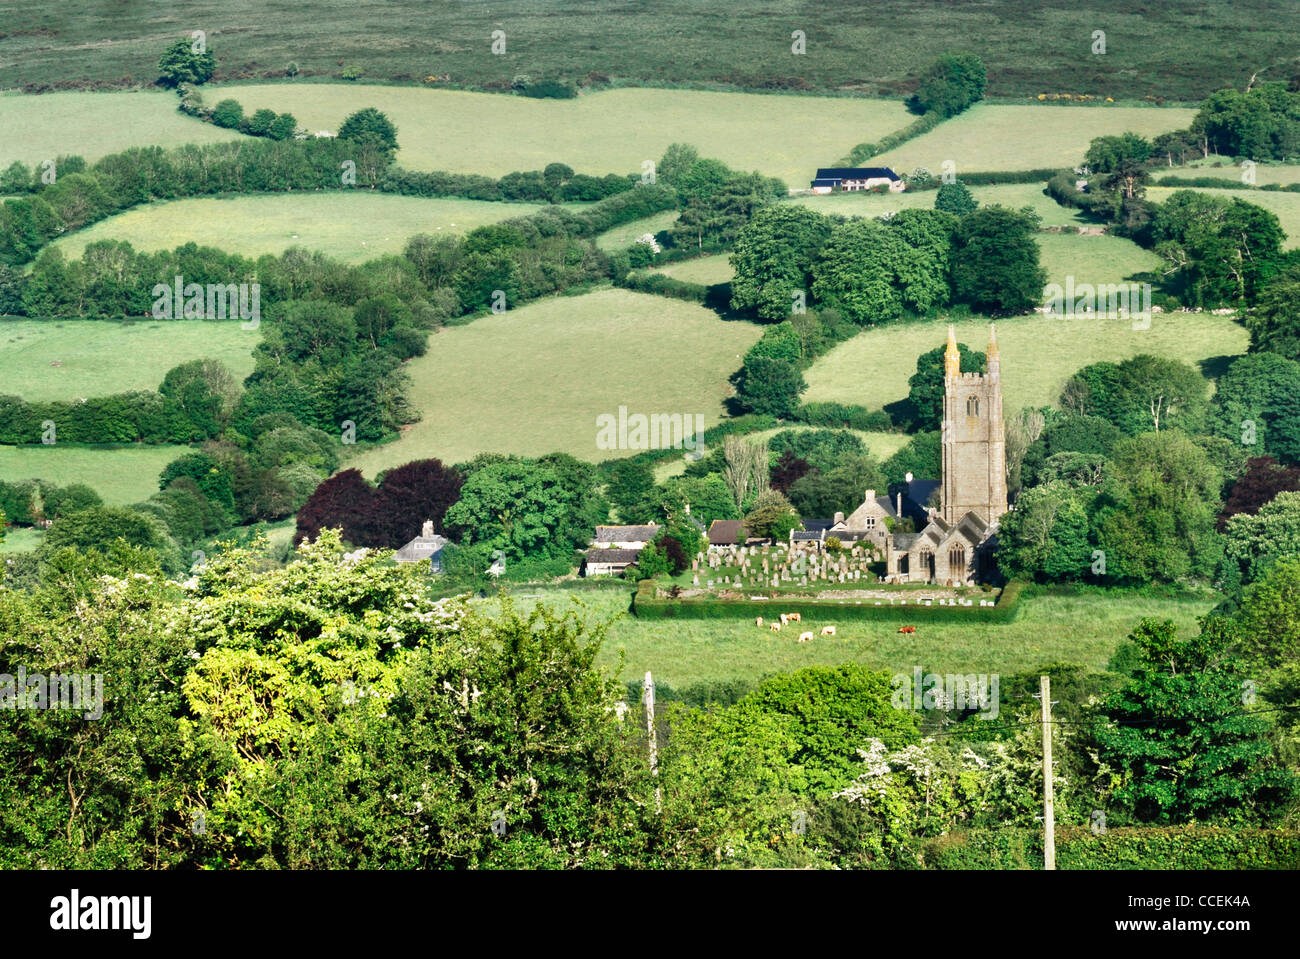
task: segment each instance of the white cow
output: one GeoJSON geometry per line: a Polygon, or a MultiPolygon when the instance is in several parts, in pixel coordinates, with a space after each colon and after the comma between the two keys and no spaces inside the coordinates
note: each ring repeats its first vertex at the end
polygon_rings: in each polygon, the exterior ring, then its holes
{"type": "Polygon", "coordinates": [[[773,622],[769,626],[770,630],[774,632],[779,632],[782,627],[780,623],[773,622]]]}
{"type": "Polygon", "coordinates": [[[760,628],[763,626],[763,618],[760,616],[756,618],[756,626],[760,628]]]}
{"type": "Polygon", "coordinates": [[[813,634],[811,631],[807,631],[800,634],[797,641],[801,643],[811,641],[813,638],[813,634]]]}
{"type": "Polygon", "coordinates": [[[821,634],[823,636],[831,635],[830,636],[836,635],[836,626],[832,625],[822,627],[821,634]]]}

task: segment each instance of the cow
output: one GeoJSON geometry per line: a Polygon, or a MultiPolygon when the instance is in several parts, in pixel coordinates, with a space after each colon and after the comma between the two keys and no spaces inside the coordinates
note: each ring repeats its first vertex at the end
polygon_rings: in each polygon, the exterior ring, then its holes
{"type": "Polygon", "coordinates": [[[780,616],[781,625],[787,625],[789,620],[788,614],[782,613],[780,616]]]}
{"type": "Polygon", "coordinates": [[[763,618],[760,616],[756,618],[756,626],[760,628],[763,626],[763,618]]]}
{"type": "Polygon", "coordinates": [[[801,643],[811,641],[813,638],[813,634],[811,631],[807,631],[800,634],[797,641],[801,643]]]}
{"type": "Polygon", "coordinates": [[[772,622],[769,626],[770,630],[774,632],[779,632],[782,628],[780,623],[772,622]]]}
{"type": "Polygon", "coordinates": [[[820,635],[825,636],[832,636],[836,635],[836,626],[832,625],[822,627],[820,635]]]}
{"type": "Polygon", "coordinates": [[[784,617],[793,622],[801,622],[801,613],[789,613],[784,617]]]}

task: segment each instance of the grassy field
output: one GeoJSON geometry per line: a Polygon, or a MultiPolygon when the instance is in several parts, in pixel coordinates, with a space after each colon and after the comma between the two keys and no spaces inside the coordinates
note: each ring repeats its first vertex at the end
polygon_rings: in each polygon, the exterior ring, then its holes
{"type": "Polygon", "coordinates": [[[429,353],[406,364],[413,381],[410,399],[424,416],[401,440],[366,451],[351,463],[372,477],[379,470],[424,457],[439,457],[445,462],[463,461],[484,450],[533,456],[563,450],[583,460],[598,461],[635,452],[598,449],[596,416],[627,406],[629,413],[701,413],[706,430],[724,417],[723,401],[730,391],[727,378],[762,331],[752,323],[720,321],[715,314],[691,303],[608,288],[581,296],[548,299],[442,331],[431,339],[429,353]]]}
{"type": "Polygon", "coordinates": [[[67,320],[0,320],[0,391],[34,401],[66,400],[133,390],[156,390],[170,368],[192,359],[213,358],[223,362],[239,382],[253,370],[252,351],[262,334],[241,329],[238,322],[206,322],[197,320],[118,322],[67,320]]]}
{"type": "Polygon", "coordinates": [[[2,0],[0,21],[6,34],[0,84],[152,83],[159,56],[168,43],[201,27],[217,60],[218,78],[280,76],[291,61],[309,75],[340,76],[351,67],[368,79],[419,80],[432,74],[465,85],[509,84],[513,76],[581,78],[593,71],[619,79],[667,84],[723,82],[754,86],[903,92],[922,67],[949,50],[978,51],[988,66],[990,96],[1085,92],[1102,96],[1200,98],[1227,82],[1241,88],[1254,72],[1287,63],[1300,45],[1300,25],[1288,0],[1205,0],[1197,4],[1133,4],[1120,0],[1095,0],[1087,5],[1001,0],[959,5],[946,0],[879,0],[875,3],[738,0],[724,8],[694,0],[665,0],[652,4],[592,4],[583,0],[500,0],[492,4],[426,4],[412,0],[305,0],[292,6],[240,0],[214,5],[193,0],[146,0],[110,6],[65,4],[53,9],[14,0],[2,0]],[[503,55],[491,56],[489,33],[502,28],[509,39],[503,55]],[[1100,27],[1107,32],[1106,55],[1091,54],[1091,33],[1100,27]],[[807,54],[792,56],[791,31],[806,31],[807,54]]]}
{"type": "Polygon", "coordinates": [[[186,446],[142,446],[93,448],[58,444],[51,446],[0,446],[0,479],[11,481],[41,479],[59,484],[84,483],[94,488],[108,505],[125,505],[142,501],[158,491],[158,478],[165,465],[190,450],[186,446]]]}
{"type": "MultiPolygon", "coordinates": [[[[1149,330],[1133,331],[1131,321],[1119,319],[1049,319],[1038,313],[996,321],[1006,414],[1027,406],[1055,404],[1065,380],[1084,365],[1102,360],[1117,361],[1143,352],[1195,364],[1207,358],[1245,353],[1249,334],[1230,317],[1183,313],[1154,315],[1149,330]]],[[[867,330],[818,359],[804,375],[809,385],[803,401],[835,401],[860,404],[872,410],[907,397],[909,376],[915,372],[915,357],[945,343],[947,322],[936,320],[867,330]]],[[[988,343],[988,319],[966,319],[955,323],[958,340],[978,350],[988,343]]],[[[1080,276],[1078,282],[1092,282],[1080,276]]]]}
{"type": "Polygon", "coordinates": [[[0,554],[18,552],[23,552],[35,549],[40,543],[43,536],[43,532],[33,527],[10,527],[4,530],[4,536],[0,543],[0,554]]]}
{"type": "Polygon", "coordinates": [[[1064,286],[1066,277],[1072,275],[1077,283],[1116,283],[1127,280],[1138,274],[1156,270],[1162,262],[1155,254],[1124,238],[1107,235],[1080,235],[1076,233],[1039,233],[1036,238],[1040,251],[1040,262],[1046,270],[1049,283],[1054,282],[1064,286]]]}
{"type": "MultiPolygon", "coordinates": [[[[1255,190],[1251,191],[1211,189],[1207,188],[1190,188],[1203,192],[1226,198],[1238,198],[1257,205],[1272,212],[1278,216],[1282,229],[1288,234],[1283,246],[1287,249],[1300,247],[1300,193],[1274,192],[1255,190]]],[[[1174,188],[1164,187],[1150,187],[1147,192],[1147,199],[1154,203],[1160,203],[1174,192],[1174,188]]]]}
{"type": "MultiPolygon", "coordinates": [[[[820,637],[802,645],[789,633],[775,634],[755,627],[751,611],[741,606],[735,620],[640,620],[628,611],[631,593],[611,589],[581,593],[590,620],[601,621],[617,617],[601,650],[598,661],[625,681],[638,680],[650,669],[656,680],[679,688],[697,682],[759,677],[809,666],[856,662],[897,673],[921,664],[928,672],[997,672],[1005,676],[1056,662],[1076,663],[1101,670],[1116,647],[1144,616],[1174,620],[1182,635],[1196,632],[1196,619],[1210,609],[1214,600],[1144,598],[1122,594],[1102,597],[1030,596],[1022,600],[1018,617],[1006,624],[925,623],[912,635],[897,634],[895,625],[884,623],[839,623],[836,637],[820,637]]],[[[565,609],[571,601],[558,589],[524,589],[520,593],[540,595],[540,601],[565,609]]],[[[820,626],[809,616],[805,627],[820,626]]],[[[520,607],[538,601],[519,599],[520,607]]]]}
{"type": "Polygon", "coordinates": [[[730,261],[730,254],[724,253],[671,263],[658,268],[656,271],[678,280],[708,285],[729,282],[734,274],[730,261]]]}
{"type": "Polygon", "coordinates": [[[959,179],[964,171],[992,171],[1074,167],[1081,162],[1093,137],[1131,131],[1148,136],[1188,127],[1194,115],[1193,110],[1146,107],[1060,107],[980,103],[923,135],[871,159],[871,165],[888,166],[901,173],[925,166],[938,176],[946,160],[953,163],[959,179]]]}
{"type": "Polygon", "coordinates": [[[90,161],[130,147],[152,145],[177,146],[190,143],[208,143],[237,139],[239,134],[190,118],[178,112],[176,95],[160,91],[137,91],[129,92],[65,92],[31,97],[14,93],[0,95],[0,129],[7,131],[0,139],[0,168],[19,160],[32,167],[61,155],[80,155],[90,161]]]}
{"type": "MultiPolygon", "coordinates": [[[[1153,179],[1158,180],[1166,176],[1185,178],[1206,177],[1218,177],[1228,180],[1241,182],[1244,171],[1229,158],[1212,157],[1207,160],[1185,166],[1170,168],[1161,167],[1152,170],[1153,179]]],[[[1276,165],[1257,164],[1254,171],[1256,185],[1261,186],[1276,184],[1283,186],[1300,183],[1300,164],[1276,165]]]]}
{"type": "MultiPolygon", "coordinates": [[[[806,195],[789,200],[826,214],[871,218],[890,212],[914,208],[933,209],[936,194],[933,190],[879,194],[860,192],[845,192],[815,196],[806,195]]],[[[974,186],[969,188],[974,198],[982,205],[999,205],[1015,209],[1029,206],[1041,217],[1043,226],[1080,226],[1091,222],[1081,216],[1080,211],[1061,206],[1044,194],[1042,184],[1004,184],[989,186],[974,186]]]]}
{"type": "Polygon", "coordinates": [[[899,101],[649,89],[605,90],[569,100],[546,100],[481,93],[370,85],[303,84],[228,85],[212,89],[210,97],[232,97],[244,104],[246,112],[264,107],[291,112],[310,130],[336,130],[346,115],[371,105],[387,113],[398,128],[398,164],[411,169],[468,171],[494,176],[520,170],[539,170],[552,161],[565,162],[578,171],[592,174],[640,172],[645,159],[657,160],[672,142],[684,142],[736,168],[759,171],[794,184],[811,178],[815,168],[841,156],[857,143],[877,138],[906,125],[912,119],[899,101]]]}
{"type": "Polygon", "coordinates": [[[417,198],[360,191],[348,192],[272,194],[222,198],[199,198],[157,203],[134,208],[56,241],[68,257],[78,257],[88,243],[105,239],[125,240],[141,250],[170,249],[189,241],[218,247],[250,257],[298,246],[310,248],[348,262],[359,262],[402,250],[410,236],[417,234],[462,233],[477,227],[533,212],[540,204],[492,202],[454,198],[417,198]]]}
{"type": "Polygon", "coordinates": [[[609,252],[627,248],[641,236],[647,233],[654,234],[670,228],[676,221],[679,215],[677,210],[669,210],[620,225],[599,235],[596,240],[597,248],[609,252]]]}

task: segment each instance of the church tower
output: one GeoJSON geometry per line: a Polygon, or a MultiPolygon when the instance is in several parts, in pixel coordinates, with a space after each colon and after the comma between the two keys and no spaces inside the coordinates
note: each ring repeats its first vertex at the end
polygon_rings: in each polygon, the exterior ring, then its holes
{"type": "Polygon", "coordinates": [[[971,510],[992,525],[1008,510],[1005,457],[1005,432],[1000,384],[1000,361],[995,330],[991,324],[986,374],[962,373],[954,328],[950,326],[944,359],[945,379],[942,443],[942,515],[947,524],[955,524],[971,510]]]}

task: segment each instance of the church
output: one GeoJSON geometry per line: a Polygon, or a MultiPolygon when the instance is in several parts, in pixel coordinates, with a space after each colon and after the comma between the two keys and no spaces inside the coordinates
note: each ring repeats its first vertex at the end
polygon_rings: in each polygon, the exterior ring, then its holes
{"type": "Polygon", "coordinates": [[[1008,510],[1005,455],[1005,432],[1000,381],[1000,364],[995,329],[991,326],[987,357],[987,373],[962,373],[954,329],[950,326],[944,360],[944,394],[941,480],[914,480],[909,473],[905,496],[900,490],[893,501],[868,489],[864,503],[847,518],[838,514],[825,535],[873,543],[885,554],[887,583],[925,582],[943,585],[965,585],[987,580],[994,570],[993,552],[998,521],[1008,510]],[[911,515],[919,533],[892,532],[886,518],[894,520],[911,515]]]}

